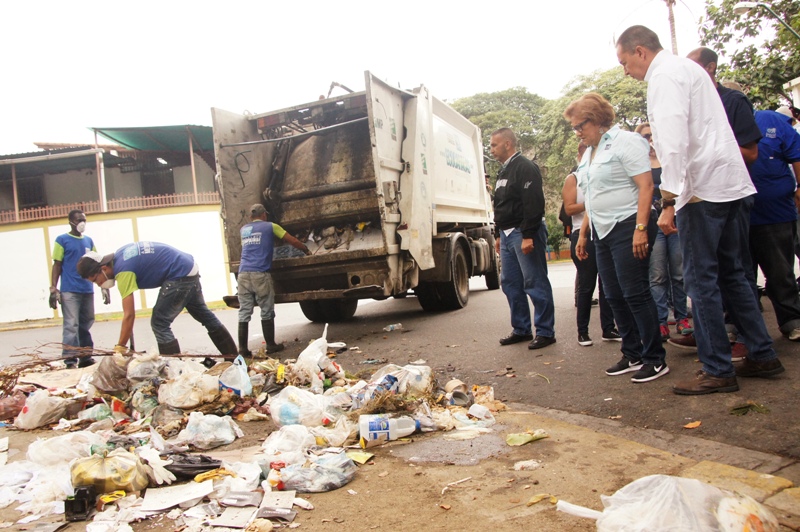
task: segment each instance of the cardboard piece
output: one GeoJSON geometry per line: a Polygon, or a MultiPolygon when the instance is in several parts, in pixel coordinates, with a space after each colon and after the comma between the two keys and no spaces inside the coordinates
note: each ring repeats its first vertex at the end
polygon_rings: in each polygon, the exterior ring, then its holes
{"type": "Polygon", "coordinates": [[[213,480],[208,480],[201,483],[192,482],[160,488],[151,488],[146,490],[142,506],[140,511],[154,511],[165,510],[178,505],[184,502],[203,497],[209,494],[213,491],[213,480]]]}
{"type": "Polygon", "coordinates": [[[254,517],[256,513],[256,508],[250,507],[239,508],[235,507],[227,507],[221,516],[208,522],[212,526],[235,528],[245,529],[254,517]]]}

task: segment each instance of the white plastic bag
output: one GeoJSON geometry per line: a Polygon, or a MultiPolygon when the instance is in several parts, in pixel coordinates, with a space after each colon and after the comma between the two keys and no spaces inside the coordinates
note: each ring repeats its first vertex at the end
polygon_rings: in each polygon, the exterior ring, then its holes
{"type": "Polygon", "coordinates": [[[230,416],[205,415],[200,412],[191,412],[186,428],[179,433],[175,440],[169,443],[187,443],[199,449],[208,449],[232,443],[238,437],[245,435],[230,416]]]}
{"type": "Polygon", "coordinates": [[[158,350],[152,348],[145,354],[135,354],[127,367],[127,378],[133,386],[144,381],[149,380],[163,378],[166,374],[167,361],[160,357],[158,350]]]}
{"type": "Polygon", "coordinates": [[[315,445],[316,441],[309,428],[302,425],[287,425],[271,433],[262,444],[263,456],[259,456],[258,461],[265,477],[269,474],[271,463],[280,462],[285,465],[296,464],[301,464],[305,462],[305,451],[315,445]]]}
{"type": "Polygon", "coordinates": [[[189,371],[181,374],[174,380],[161,384],[158,391],[158,403],[166,404],[174,408],[185,409],[196,408],[202,404],[214,401],[219,393],[219,379],[211,375],[189,371]]]}
{"type": "Polygon", "coordinates": [[[78,431],[46,439],[39,439],[29,445],[26,456],[29,461],[46,466],[65,465],[77,458],[84,458],[90,456],[92,446],[105,444],[106,439],[95,433],[87,431],[78,431]]]}
{"type": "Polygon", "coordinates": [[[26,430],[35,429],[49,424],[58,422],[59,419],[65,416],[69,401],[59,397],[51,396],[47,390],[38,390],[27,397],[24,407],[17,417],[14,422],[14,426],[19,429],[26,430]]]}
{"type": "Polygon", "coordinates": [[[329,345],[339,345],[327,343],[327,324],[326,324],[321,338],[316,339],[305,348],[298,357],[297,361],[289,367],[289,372],[298,384],[310,384],[310,390],[314,393],[321,394],[323,390],[323,378],[328,377],[334,380],[344,377],[344,372],[339,364],[327,357],[327,350],[329,345]]]}
{"type": "Polygon", "coordinates": [[[341,416],[334,425],[312,427],[310,430],[311,434],[318,440],[323,440],[326,445],[334,447],[342,447],[351,436],[355,436],[358,430],[358,426],[350,422],[345,416],[341,416]]]}
{"type": "Polygon", "coordinates": [[[778,532],[780,528],[777,519],[764,507],[749,497],[727,492],[698,480],[664,475],[651,475],[637,480],[623,487],[611,496],[601,496],[605,509],[597,521],[597,532],[642,532],[658,530],[684,530],[696,532],[729,532],[747,530],[762,530],[766,532],[778,532]],[[744,528],[747,523],[751,528],[744,528]]]}
{"type": "Polygon", "coordinates": [[[391,375],[397,378],[398,382],[398,393],[402,395],[411,395],[419,398],[429,392],[433,384],[433,374],[430,366],[412,365],[408,365],[401,367],[393,364],[389,364],[379,369],[371,378],[370,383],[375,383],[379,382],[387,375],[391,375]]]}
{"type": "Polygon", "coordinates": [[[233,362],[231,366],[226,369],[219,377],[219,391],[228,390],[239,396],[244,397],[252,395],[253,389],[251,381],[248,372],[246,363],[243,357],[239,354],[233,362]]]}
{"type": "Polygon", "coordinates": [[[273,421],[279,426],[301,424],[310,427],[329,424],[335,422],[341,414],[330,409],[331,401],[329,397],[317,394],[292,386],[287,386],[276,395],[269,398],[268,403],[273,421]]]}
{"type": "Polygon", "coordinates": [[[307,462],[303,464],[295,464],[287,466],[280,471],[280,478],[284,485],[284,490],[295,490],[301,493],[311,493],[326,492],[343,486],[350,482],[355,475],[358,466],[342,451],[333,453],[326,453],[320,456],[309,454],[307,462]]]}

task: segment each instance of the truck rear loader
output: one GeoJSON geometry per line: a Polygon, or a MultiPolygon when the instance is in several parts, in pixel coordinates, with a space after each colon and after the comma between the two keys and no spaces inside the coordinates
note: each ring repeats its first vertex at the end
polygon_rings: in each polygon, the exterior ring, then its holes
{"type": "Polygon", "coordinates": [[[470,276],[485,276],[487,289],[499,289],[500,264],[494,246],[491,200],[485,184],[480,129],[443,102],[432,96],[424,85],[410,91],[394,88],[366,71],[365,90],[262,114],[237,114],[214,108],[212,113],[217,169],[230,271],[237,273],[241,254],[240,227],[249,222],[250,205],[262,202],[271,220],[308,245],[313,254],[305,256],[288,246],[277,247],[271,270],[277,302],[299,302],[305,317],[314,322],[338,321],[354,316],[359,299],[405,297],[411,290],[427,312],[464,308],[468,301],[470,276]]]}

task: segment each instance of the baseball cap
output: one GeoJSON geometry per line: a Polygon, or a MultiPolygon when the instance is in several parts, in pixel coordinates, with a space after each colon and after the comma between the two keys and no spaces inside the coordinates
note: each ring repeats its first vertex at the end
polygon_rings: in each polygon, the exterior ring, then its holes
{"type": "Polygon", "coordinates": [[[252,205],[250,209],[251,215],[252,218],[256,218],[261,216],[267,213],[266,209],[265,208],[262,204],[258,203],[253,205],[252,205]]]}
{"type": "Polygon", "coordinates": [[[85,279],[99,272],[101,266],[107,265],[113,261],[114,254],[102,255],[95,251],[87,251],[83,257],[78,262],[76,268],[79,275],[85,279]]]}

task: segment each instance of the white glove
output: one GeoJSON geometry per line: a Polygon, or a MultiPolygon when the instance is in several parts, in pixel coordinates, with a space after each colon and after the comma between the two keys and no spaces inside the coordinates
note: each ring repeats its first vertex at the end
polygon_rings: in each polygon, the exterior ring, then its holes
{"type": "Polygon", "coordinates": [[[140,458],[146,461],[148,466],[147,470],[149,478],[158,485],[165,484],[170,484],[177,479],[174,474],[163,466],[172,464],[172,460],[165,460],[161,459],[159,452],[148,445],[138,448],[137,452],[140,458]]]}

